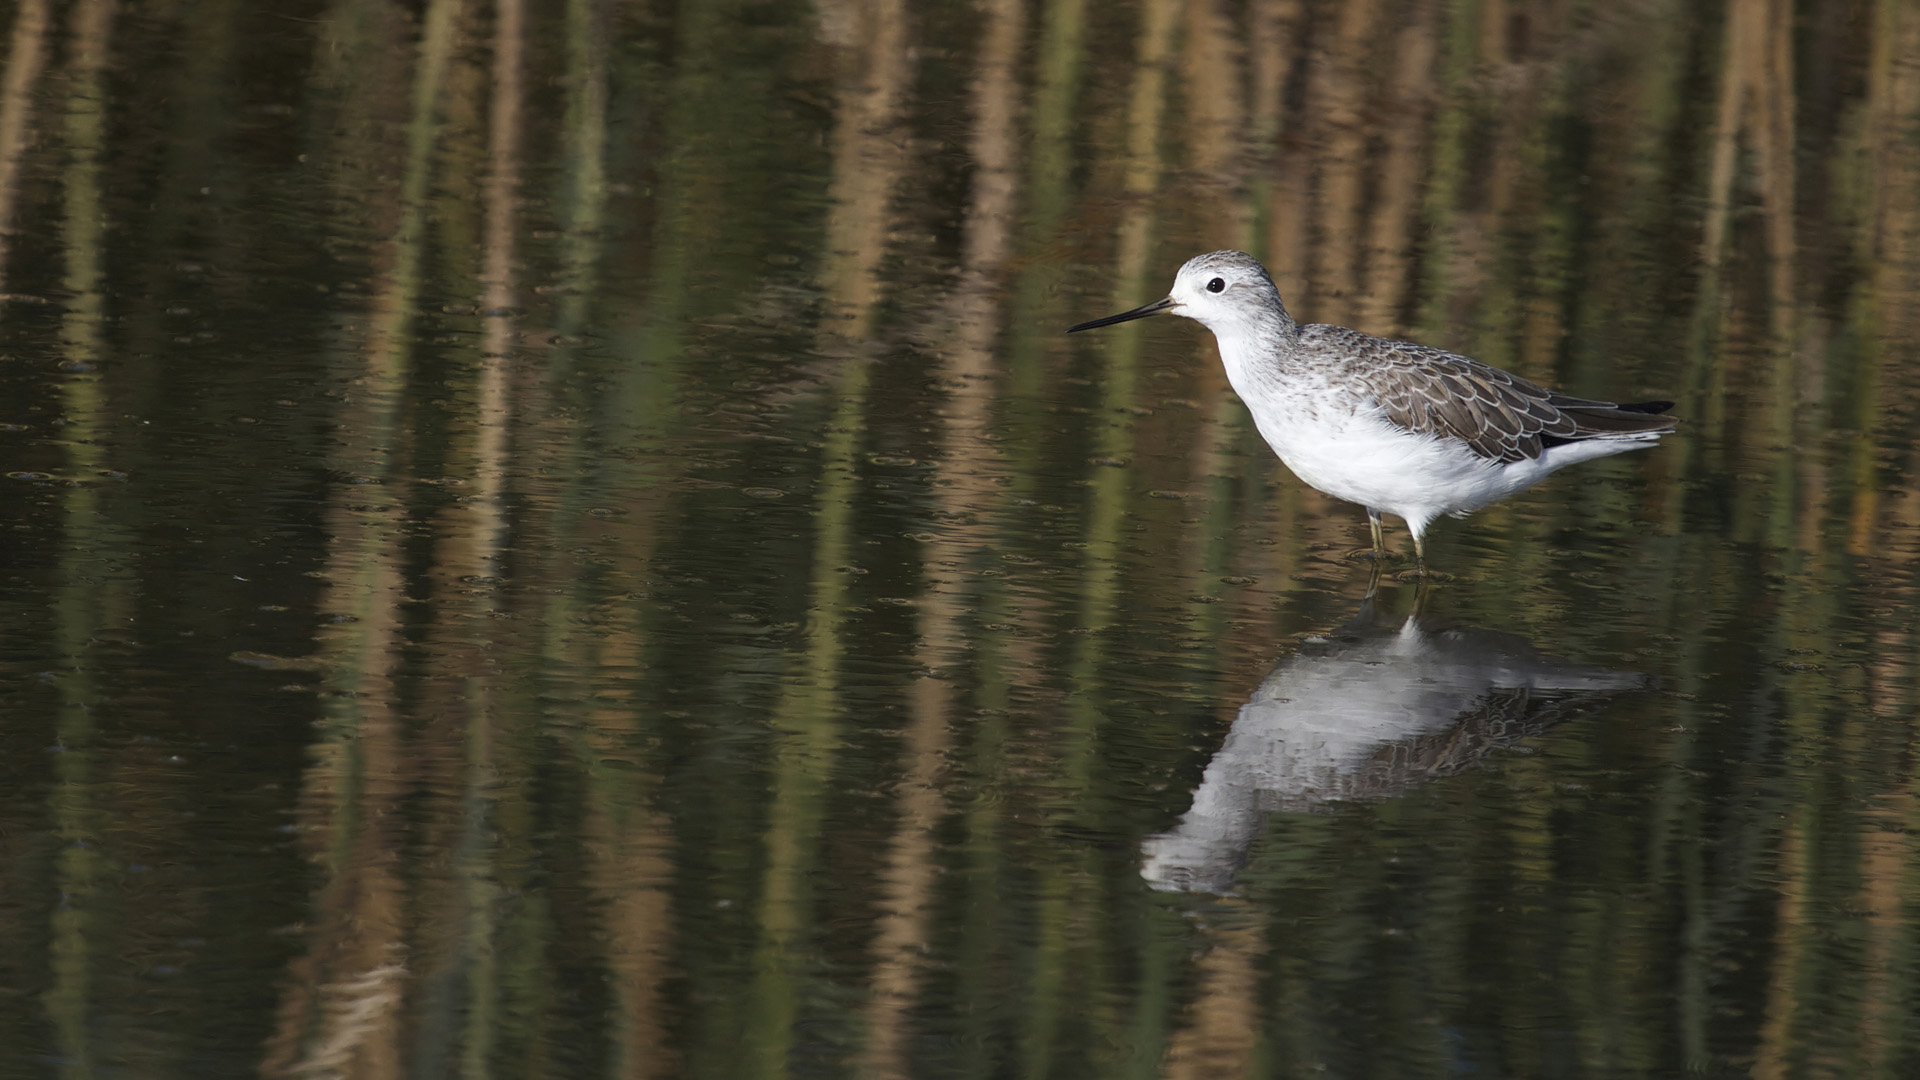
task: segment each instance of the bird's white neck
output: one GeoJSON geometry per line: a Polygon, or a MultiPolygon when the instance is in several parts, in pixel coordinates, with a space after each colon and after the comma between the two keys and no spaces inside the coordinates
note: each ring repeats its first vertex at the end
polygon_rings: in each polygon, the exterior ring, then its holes
{"type": "Polygon", "coordinates": [[[1209,323],[1209,328],[1214,334],[1231,382],[1243,397],[1267,380],[1278,374],[1298,339],[1298,328],[1275,295],[1272,306],[1241,313],[1241,317],[1209,323]]]}

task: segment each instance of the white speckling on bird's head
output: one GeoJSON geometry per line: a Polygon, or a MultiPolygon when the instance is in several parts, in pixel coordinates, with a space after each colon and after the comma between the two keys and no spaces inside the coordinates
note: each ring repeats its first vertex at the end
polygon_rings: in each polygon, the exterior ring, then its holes
{"type": "Polygon", "coordinates": [[[1174,302],[1170,313],[1194,319],[1215,330],[1277,322],[1291,322],[1269,273],[1260,262],[1247,253],[1235,250],[1221,250],[1193,257],[1180,268],[1169,298],[1174,302]]]}
{"type": "Polygon", "coordinates": [[[1138,308],[1071,327],[1069,334],[1161,314],[1172,314],[1192,318],[1217,331],[1278,322],[1292,324],[1270,276],[1262,264],[1244,251],[1223,250],[1192,257],[1180,268],[1168,297],[1138,308]]]}

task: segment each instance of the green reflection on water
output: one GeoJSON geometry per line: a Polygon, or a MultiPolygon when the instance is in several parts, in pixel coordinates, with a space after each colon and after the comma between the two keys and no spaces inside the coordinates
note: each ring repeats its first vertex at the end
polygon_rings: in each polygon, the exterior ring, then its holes
{"type": "MultiPolygon", "coordinates": [[[[1896,2],[1834,10],[1659,4],[1627,14],[1530,6],[935,4],[425,5],[344,0],[290,10],[17,6],[0,113],[2,455],[0,705],[9,752],[0,897],[0,1073],[526,1074],[559,1076],[1904,1075],[1916,1068],[1914,873],[1914,410],[1920,271],[1920,14],[1896,2]],[[1433,559],[1455,579],[1426,598],[1422,624],[1507,632],[1569,662],[1650,680],[1500,738],[1471,723],[1367,745],[1398,782],[1307,801],[1266,788],[1207,890],[1157,891],[1150,854],[1237,759],[1236,726],[1264,681],[1335,649],[1366,587],[1361,512],[1299,487],[1256,441],[1196,330],[1162,320],[1066,341],[1063,326],[1153,299],[1188,254],[1231,244],[1262,252],[1299,316],[1416,335],[1585,394],[1676,398],[1683,428],[1656,452],[1591,465],[1435,534],[1433,559]]],[[[1490,683],[1502,708],[1553,709],[1554,694],[1490,683]]],[[[1373,659],[1376,689],[1413,670],[1405,655],[1373,659]]],[[[1415,601],[1391,576],[1377,603],[1401,619],[1415,601]]]]}

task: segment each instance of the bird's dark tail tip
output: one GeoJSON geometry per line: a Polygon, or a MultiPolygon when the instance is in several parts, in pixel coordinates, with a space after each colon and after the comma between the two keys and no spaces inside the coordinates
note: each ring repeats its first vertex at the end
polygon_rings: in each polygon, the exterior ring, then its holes
{"type": "Polygon", "coordinates": [[[1650,401],[1648,402],[1621,404],[1615,406],[1619,411],[1651,415],[1663,413],[1672,408],[1674,403],[1670,401],[1650,401]]]}

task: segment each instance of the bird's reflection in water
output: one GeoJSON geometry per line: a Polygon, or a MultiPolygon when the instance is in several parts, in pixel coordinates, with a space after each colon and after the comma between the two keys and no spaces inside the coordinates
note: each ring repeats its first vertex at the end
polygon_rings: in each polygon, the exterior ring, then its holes
{"type": "Polygon", "coordinates": [[[1424,624],[1418,608],[1402,622],[1381,619],[1370,596],[1356,617],[1329,635],[1308,639],[1296,653],[1281,660],[1251,695],[1206,770],[1191,807],[1175,829],[1151,837],[1143,844],[1143,876],[1156,890],[1221,892],[1228,891],[1268,811],[1308,811],[1329,801],[1385,798],[1455,772],[1610,697],[1647,686],[1643,674],[1578,664],[1542,654],[1517,635],[1473,628],[1437,629],[1424,624]]]}

